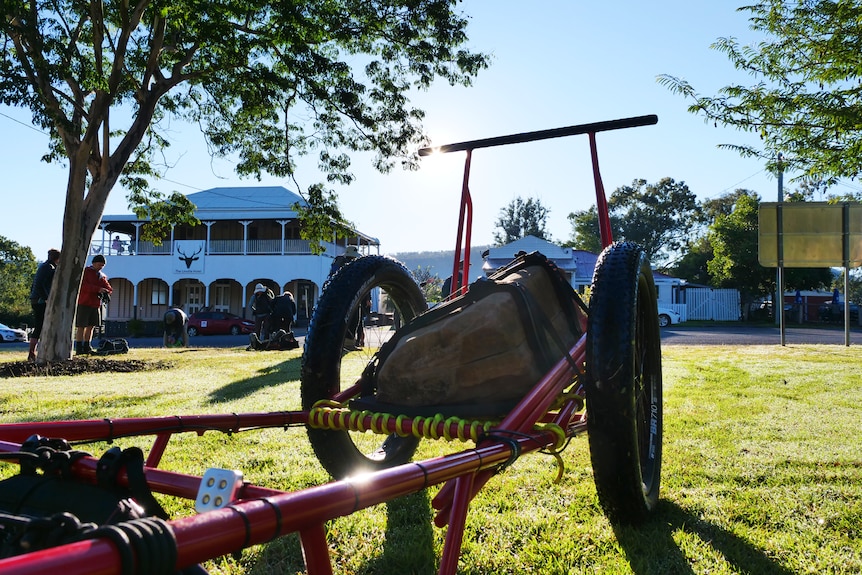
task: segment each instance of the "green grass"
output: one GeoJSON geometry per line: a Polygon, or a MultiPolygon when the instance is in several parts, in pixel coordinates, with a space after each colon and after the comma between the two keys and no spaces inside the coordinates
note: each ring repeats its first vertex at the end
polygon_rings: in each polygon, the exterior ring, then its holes
{"type": "MultiPolygon", "coordinates": [[[[862,394],[859,383],[862,361],[857,347],[829,346],[666,346],[664,354],[665,419],[662,501],[652,521],[636,529],[612,526],[600,511],[593,484],[586,436],[575,438],[563,455],[566,472],[560,484],[553,483],[557,470],[553,458],[537,454],[526,455],[488,484],[471,504],[458,573],[738,574],[862,573],[862,394]]],[[[283,410],[299,408],[299,352],[248,353],[242,350],[193,349],[180,351],[132,350],[130,358],[171,361],[171,369],[127,374],[109,373],[70,377],[15,378],[0,381],[0,422],[283,410]]],[[[327,534],[336,574],[435,573],[446,531],[432,526],[431,502],[437,487],[327,523],[327,534]]],[[[198,475],[211,466],[241,469],[249,481],[289,491],[325,482],[328,478],[315,459],[301,427],[234,434],[177,435],[171,442],[161,467],[198,475]]],[[[210,573],[259,575],[304,572],[298,538],[292,536],[246,550],[239,559],[224,557],[205,564],[210,573]]],[[[464,443],[423,442],[416,457],[425,458],[464,448],[464,443]]],[[[165,497],[163,502],[175,516],[193,513],[190,503],[165,497]]],[[[149,447],[149,438],[119,439],[116,445],[149,447]]],[[[20,360],[19,354],[0,351],[0,361],[20,360]]],[[[103,443],[84,446],[95,455],[107,448],[103,443]]],[[[8,464],[0,472],[14,472],[8,464]]]]}

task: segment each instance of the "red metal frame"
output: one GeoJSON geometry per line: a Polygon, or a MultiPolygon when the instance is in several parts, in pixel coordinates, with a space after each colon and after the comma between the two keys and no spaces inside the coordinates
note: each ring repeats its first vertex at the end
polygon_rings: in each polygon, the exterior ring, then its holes
{"type": "MultiPolygon", "coordinates": [[[[332,567],[324,527],[326,521],[439,484],[444,484],[432,503],[437,512],[435,525],[448,525],[439,573],[455,574],[470,501],[499,468],[520,454],[560,445],[561,439],[586,431],[585,415],[578,399],[570,399],[559,409],[550,408],[581,371],[585,360],[585,336],[548,372],[491,433],[482,438],[474,448],[373,473],[356,482],[346,479],[294,492],[284,492],[250,484],[241,486],[236,501],[227,507],[168,522],[177,539],[177,570],[253,545],[264,543],[289,533],[299,533],[309,575],[331,575],[332,567]]],[[[156,468],[175,433],[217,431],[232,433],[254,429],[305,425],[309,420],[309,411],[116,419],[6,424],[0,425],[0,452],[19,452],[22,442],[33,434],[75,441],[111,441],[121,437],[151,435],[155,438],[146,463],[146,477],[152,491],[194,500],[202,478],[156,468]]],[[[468,184],[473,149],[585,133],[589,134],[602,242],[606,246],[613,241],[596,153],[595,134],[600,131],[655,124],[656,116],[640,117],[447,145],[437,151],[467,151],[455,259],[453,266],[453,293],[467,289],[473,207],[468,184]],[[459,262],[464,276],[458,281],[459,262]]],[[[121,552],[107,539],[94,539],[0,560],[0,573],[55,575],[61,569],[64,575],[110,575],[121,573],[121,552]]],[[[96,460],[86,456],[72,464],[71,474],[85,481],[96,482],[96,460]]],[[[414,424],[411,418],[392,419],[386,422],[388,432],[410,431],[414,424]]],[[[457,424],[422,420],[416,426],[436,426],[434,433],[442,437],[447,424],[451,435],[457,435],[457,424]]],[[[432,150],[423,148],[419,155],[427,155],[432,150]]],[[[367,428],[371,416],[362,421],[367,428]]]]}

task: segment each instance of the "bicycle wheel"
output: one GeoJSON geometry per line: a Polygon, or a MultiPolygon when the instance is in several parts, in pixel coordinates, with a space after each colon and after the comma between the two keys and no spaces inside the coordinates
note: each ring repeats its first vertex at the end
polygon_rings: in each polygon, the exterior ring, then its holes
{"type": "Polygon", "coordinates": [[[656,292],[650,265],[643,251],[633,243],[618,243],[606,248],[600,256],[594,273],[587,334],[586,367],[586,392],[588,435],[595,483],[600,503],[612,522],[633,524],[644,520],[658,503],[662,444],[662,385],[660,335],[657,313],[656,292]]]}
{"type": "MultiPolygon", "coordinates": [[[[305,343],[302,362],[301,391],[303,409],[308,410],[319,400],[332,398],[355,385],[383,343],[399,328],[427,308],[423,293],[404,266],[395,260],[379,256],[366,256],[347,264],[327,281],[313,313],[305,343]],[[361,309],[370,295],[374,295],[379,303],[394,311],[392,325],[364,325],[358,337],[356,328],[361,319],[361,309]]],[[[418,438],[389,435],[381,445],[378,434],[318,429],[307,427],[308,437],[321,464],[335,478],[376,470],[404,463],[411,458],[418,444],[418,438]]],[[[350,398],[338,397],[342,402],[350,398]]]]}

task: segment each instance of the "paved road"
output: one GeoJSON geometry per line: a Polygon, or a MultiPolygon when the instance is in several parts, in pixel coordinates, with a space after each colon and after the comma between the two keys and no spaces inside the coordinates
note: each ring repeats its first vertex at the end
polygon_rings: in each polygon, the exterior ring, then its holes
{"type": "MultiPolygon", "coordinates": [[[[723,326],[717,327],[683,327],[671,326],[662,330],[662,345],[668,345],[781,345],[781,339],[779,327],[755,326],[723,326]]],[[[786,345],[801,344],[826,344],[845,345],[845,335],[843,327],[786,327],[785,340],[786,345]]],[[[858,326],[850,331],[850,345],[862,345],[862,331],[858,326]]]]}
{"type": "MultiPolygon", "coordinates": [[[[778,327],[740,325],[736,326],[694,327],[671,326],[661,330],[662,345],[780,345],[780,333],[778,327]]],[[[789,345],[798,344],[823,344],[844,345],[844,331],[841,326],[831,327],[788,327],[785,334],[785,343],[789,345]]],[[[225,335],[221,336],[198,336],[190,338],[190,346],[195,347],[244,348],[249,344],[248,336],[243,335],[237,336],[225,335]]],[[[162,347],[162,338],[128,338],[130,348],[145,348],[162,347]]],[[[862,329],[855,327],[850,334],[850,345],[862,345],[862,329]]],[[[2,344],[3,351],[19,350],[26,356],[27,344],[23,343],[2,344]]],[[[306,332],[302,329],[296,329],[295,334],[302,345],[306,332]]]]}
{"type": "MultiPolygon", "coordinates": [[[[693,327],[670,326],[661,330],[662,345],[755,345],[768,344],[780,345],[781,341],[779,328],[760,325],[751,326],[741,324],[737,326],[693,327]]],[[[844,345],[844,332],[842,326],[828,327],[787,327],[785,334],[785,343],[790,345],[795,344],[827,344],[844,345]]],[[[198,336],[190,339],[191,345],[197,347],[229,347],[246,346],[248,342],[247,336],[198,336]]],[[[161,347],[161,338],[142,338],[129,341],[131,347],[161,347]]],[[[856,327],[850,334],[851,345],[862,345],[862,329],[856,327]]],[[[294,331],[302,345],[305,331],[299,329],[294,331]]]]}

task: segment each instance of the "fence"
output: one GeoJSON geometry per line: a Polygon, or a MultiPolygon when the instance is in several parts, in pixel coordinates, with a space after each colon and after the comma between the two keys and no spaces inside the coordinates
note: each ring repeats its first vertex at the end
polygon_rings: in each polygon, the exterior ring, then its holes
{"type": "Polygon", "coordinates": [[[740,298],[738,290],[732,289],[690,288],[685,290],[685,295],[687,307],[687,320],[736,321],[740,320],[740,298]]]}

